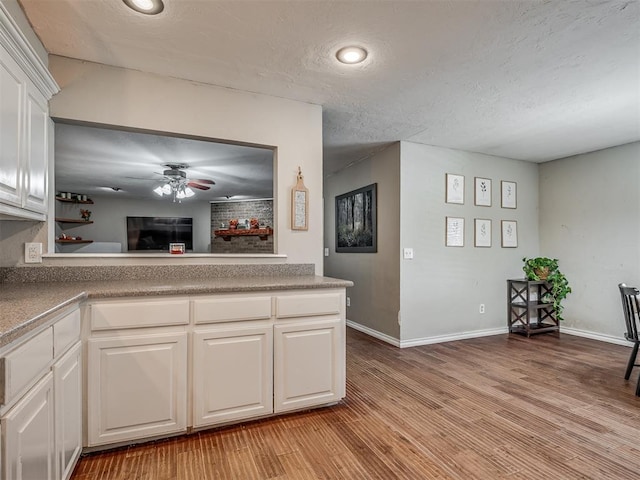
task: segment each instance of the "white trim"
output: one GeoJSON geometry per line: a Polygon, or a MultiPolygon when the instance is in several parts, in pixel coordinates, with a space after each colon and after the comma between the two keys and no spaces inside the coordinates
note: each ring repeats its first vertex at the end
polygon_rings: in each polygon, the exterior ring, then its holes
{"type": "MultiPolygon", "coordinates": [[[[377,331],[347,319],[347,326],[390,344],[400,348],[404,348],[423,345],[441,343],[452,341],[496,335],[505,334],[509,332],[507,327],[473,331],[429,337],[407,340],[400,340],[377,331]]],[[[618,337],[567,327],[561,327],[560,333],[587,338],[595,340],[629,347],[633,344],[622,337],[618,337]]]]}
{"type": "Polygon", "coordinates": [[[22,208],[15,206],[4,204],[0,204],[0,220],[13,220],[17,221],[21,220],[25,220],[46,221],[46,214],[32,211],[22,208]]]}
{"type": "Polygon", "coordinates": [[[400,347],[400,341],[395,338],[372,329],[347,319],[346,322],[347,326],[390,344],[397,347],[400,347]]]}
{"type": "Polygon", "coordinates": [[[506,326],[498,328],[472,331],[450,334],[407,340],[402,340],[400,343],[400,348],[410,347],[430,344],[441,343],[460,340],[474,338],[504,334],[508,334],[508,329],[506,326]]]}
{"type": "Polygon", "coordinates": [[[631,347],[633,343],[628,341],[622,337],[617,337],[610,335],[592,332],[568,327],[561,327],[560,332],[576,336],[583,337],[604,342],[620,345],[631,347]]]}
{"type": "Polygon", "coordinates": [[[52,96],[61,90],[45,65],[13,19],[4,5],[0,1],[0,47],[4,48],[48,101],[52,96]]]}
{"type": "Polygon", "coordinates": [[[496,335],[509,333],[507,327],[503,327],[492,329],[482,330],[452,334],[408,340],[400,340],[367,327],[347,319],[346,322],[348,326],[397,347],[403,348],[431,344],[474,338],[496,335]]]}

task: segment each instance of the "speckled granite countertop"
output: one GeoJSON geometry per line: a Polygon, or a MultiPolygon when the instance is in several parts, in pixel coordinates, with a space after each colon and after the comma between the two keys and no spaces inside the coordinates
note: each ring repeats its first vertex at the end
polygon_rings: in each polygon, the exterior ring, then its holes
{"type": "Polygon", "coordinates": [[[279,276],[237,277],[202,279],[102,281],[67,282],[13,283],[0,283],[0,347],[5,346],[51,319],[55,315],[66,307],[86,299],[128,296],[183,295],[219,293],[261,291],[270,290],[341,288],[353,286],[353,282],[327,277],[306,275],[302,276],[279,276]]]}

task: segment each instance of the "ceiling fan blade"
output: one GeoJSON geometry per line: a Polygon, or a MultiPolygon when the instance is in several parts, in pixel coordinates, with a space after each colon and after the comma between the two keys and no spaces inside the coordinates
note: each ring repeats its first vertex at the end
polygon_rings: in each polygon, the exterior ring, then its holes
{"type": "Polygon", "coordinates": [[[215,182],[211,180],[205,179],[190,179],[190,181],[194,182],[203,183],[201,184],[215,185],[215,182]]]}
{"type": "Polygon", "coordinates": [[[191,182],[191,181],[187,183],[187,186],[198,189],[203,190],[209,190],[210,188],[210,187],[198,184],[199,183],[191,182]]]}

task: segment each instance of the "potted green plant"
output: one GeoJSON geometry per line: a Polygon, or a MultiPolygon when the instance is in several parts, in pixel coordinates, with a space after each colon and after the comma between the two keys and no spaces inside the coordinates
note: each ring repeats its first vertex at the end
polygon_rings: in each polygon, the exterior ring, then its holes
{"type": "Polygon", "coordinates": [[[551,285],[551,294],[550,303],[552,302],[558,320],[563,320],[562,313],[563,309],[562,302],[572,290],[565,275],[558,269],[558,259],[553,259],[546,257],[527,258],[523,257],[523,270],[528,280],[537,281],[543,280],[547,282],[551,285]]]}

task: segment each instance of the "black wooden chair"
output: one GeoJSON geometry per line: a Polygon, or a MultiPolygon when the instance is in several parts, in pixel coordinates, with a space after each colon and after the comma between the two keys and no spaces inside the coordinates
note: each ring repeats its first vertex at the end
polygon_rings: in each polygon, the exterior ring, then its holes
{"type": "MultiPolygon", "coordinates": [[[[626,286],[623,282],[619,286],[622,302],[626,326],[625,338],[634,343],[625,374],[626,381],[630,378],[631,372],[634,366],[640,366],[640,364],[635,363],[640,344],[639,332],[640,328],[640,304],[639,300],[640,292],[637,288],[626,286]]],[[[640,397],[640,377],[636,389],[636,395],[640,397]]]]}

